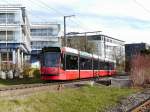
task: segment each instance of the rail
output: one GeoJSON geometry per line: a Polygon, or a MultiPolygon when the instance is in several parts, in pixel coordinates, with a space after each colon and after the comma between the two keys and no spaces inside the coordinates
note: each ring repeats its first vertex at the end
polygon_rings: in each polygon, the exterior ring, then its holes
{"type": "Polygon", "coordinates": [[[141,104],[136,107],[130,111],[133,112],[150,112],[150,98],[148,99],[143,102],[141,102],[141,104]]]}
{"type": "Polygon", "coordinates": [[[47,86],[51,86],[55,85],[58,86],[68,84],[77,83],[75,82],[89,81],[93,79],[81,79],[83,80],[79,80],[67,81],[58,82],[44,83],[30,84],[26,84],[14,85],[6,87],[0,87],[0,92],[2,92],[10,90],[17,90],[31,88],[42,87],[47,86]]]}

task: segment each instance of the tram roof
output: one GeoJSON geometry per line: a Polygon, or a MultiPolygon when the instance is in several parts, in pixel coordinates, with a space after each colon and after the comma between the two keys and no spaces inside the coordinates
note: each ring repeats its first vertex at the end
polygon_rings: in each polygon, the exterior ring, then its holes
{"type": "Polygon", "coordinates": [[[82,51],[79,51],[80,55],[83,56],[87,57],[92,58],[92,54],[82,51]]]}
{"type": "Polygon", "coordinates": [[[68,47],[63,47],[62,50],[66,52],[76,54],[80,54],[77,52],[80,52],[76,49],[75,49],[68,47]]]}
{"type": "Polygon", "coordinates": [[[107,62],[114,62],[115,64],[116,61],[111,59],[102,57],[95,54],[88,53],[83,51],[80,51],[76,49],[68,47],[63,47],[62,50],[68,53],[74,54],[78,55],[79,53],[80,55],[81,56],[89,58],[93,58],[92,57],[95,59],[104,60],[107,62]]]}

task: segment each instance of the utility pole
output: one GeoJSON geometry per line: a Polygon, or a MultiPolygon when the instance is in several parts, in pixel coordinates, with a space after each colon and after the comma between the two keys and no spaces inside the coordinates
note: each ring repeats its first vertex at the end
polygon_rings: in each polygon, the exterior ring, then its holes
{"type": "MultiPolygon", "coordinates": [[[[67,43],[66,30],[66,18],[76,16],[74,15],[70,15],[68,16],[64,16],[64,40],[65,38],[64,42],[64,46],[67,47],[67,43]]],[[[64,58],[65,60],[64,64],[65,66],[65,71],[66,69],[66,54],[64,58]]]]}
{"type": "Polygon", "coordinates": [[[67,43],[66,30],[66,18],[76,16],[74,15],[67,15],[69,16],[64,16],[64,37],[65,41],[64,39],[64,44],[67,48],[67,43]]]}

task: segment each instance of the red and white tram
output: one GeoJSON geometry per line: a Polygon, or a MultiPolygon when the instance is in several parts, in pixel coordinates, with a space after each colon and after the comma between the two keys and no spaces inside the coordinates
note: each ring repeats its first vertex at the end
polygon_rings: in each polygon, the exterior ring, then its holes
{"type": "Polygon", "coordinates": [[[115,66],[115,61],[108,59],[103,59],[99,56],[98,55],[90,54],[86,52],[78,51],[78,50],[67,47],[59,48],[61,47],[46,47],[42,49],[41,58],[41,79],[44,80],[71,80],[85,78],[90,78],[100,76],[108,76],[113,75],[116,73],[115,66]]]}

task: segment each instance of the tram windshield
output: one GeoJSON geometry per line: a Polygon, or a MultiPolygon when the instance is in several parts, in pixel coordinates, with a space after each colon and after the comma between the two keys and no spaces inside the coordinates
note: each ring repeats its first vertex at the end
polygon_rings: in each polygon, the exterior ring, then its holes
{"type": "Polygon", "coordinates": [[[45,52],[43,56],[43,66],[50,67],[59,67],[60,53],[58,52],[45,52]]]}

